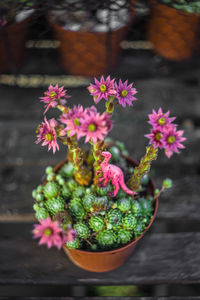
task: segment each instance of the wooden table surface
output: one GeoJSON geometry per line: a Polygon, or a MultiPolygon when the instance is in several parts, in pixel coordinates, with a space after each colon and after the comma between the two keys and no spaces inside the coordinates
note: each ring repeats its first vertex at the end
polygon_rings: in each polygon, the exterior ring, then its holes
{"type": "MultiPolygon", "coordinates": [[[[122,141],[126,144],[131,156],[138,160],[144,153],[147,140],[144,135],[148,133],[147,115],[154,109],[162,107],[164,111],[170,110],[172,116],[176,115],[180,128],[184,129],[187,139],[185,143],[186,149],[179,155],[174,155],[169,161],[161,152],[157,161],[153,163],[152,173],[158,187],[164,178],[169,177],[174,181],[173,188],[160,197],[158,215],[151,229],[139,243],[130,259],[121,267],[117,270],[102,274],[91,273],[80,269],[71,263],[64,253],[53,248],[49,250],[38,245],[36,241],[32,239],[32,225],[35,221],[32,208],[33,202],[31,191],[42,181],[45,165],[54,165],[65,157],[65,151],[64,147],[55,155],[35,143],[35,131],[43,116],[43,110],[39,98],[46,88],[22,88],[17,86],[1,85],[0,90],[1,99],[0,120],[0,191],[1,195],[0,208],[0,283],[1,287],[7,286],[7,293],[0,288],[0,296],[10,296],[12,287],[61,286],[124,285],[172,285],[176,284],[182,287],[190,285],[197,287],[200,282],[200,136],[200,68],[184,69],[168,76],[156,74],[149,76],[141,76],[141,70],[131,72],[130,67],[137,63],[139,68],[143,66],[143,75],[145,74],[144,67],[148,63],[152,65],[152,57],[146,54],[139,65],[137,58],[127,56],[113,75],[119,78],[133,80],[138,91],[138,100],[133,107],[127,108],[118,107],[114,116],[115,124],[111,136],[122,141]]],[[[67,103],[73,104],[94,105],[85,87],[67,88],[73,97],[67,103]]],[[[179,298],[172,297],[169,299],[184,299],[183,295],[179,298]]],[[[154,299],[142,297],[133,299],[154,299]]],[[[189,299],[200,299],[200,297],[193,297],[189,299]]],[[[52,110],[48,116],[54,115],[52,110]]],[[[200,295],[199,288],[196,295],[200,295]]]]}

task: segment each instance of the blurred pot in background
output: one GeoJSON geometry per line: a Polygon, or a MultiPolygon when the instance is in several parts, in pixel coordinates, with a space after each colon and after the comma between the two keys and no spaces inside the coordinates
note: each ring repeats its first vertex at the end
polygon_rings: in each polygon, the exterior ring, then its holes
{"type": "Polygon", "coordinates": [[[6,1],[0,0],[0,72],[16,71],[20,66],[23,61],[25,54],[25,43],[27,38],[28,28],[33,12],[34,5],[33,1],[14,1],[10,0],[6,1]]]}
{"type": "Polygon", "coordinates": [[[200,1],[189,2],[185,0],[179,0],[175,1],[171,0],[164,0],[159,2],[155,0],[151,1],[151,11],[150,18],[148,26],[147,37],[153,44],[155,52],[167,59],[172,60],[179,61],[187,59],[191,57],[195,48],[197,41],[197,31],[200,18],[199,19],[200,9],[200,1]]]}
{"type": "Polygon", "coordinates": [[[100,2],[94,2],[94,7],[88,6],[86,2],[78,0],[79,1],[73,1],[70,5],[65,2],[61,7],[56,6],[55,9],[50,11],[49,19],[55,34],[55,38],[60,41],[60,59],[63,67],[69,74],[88,76],[96,76],[108,73],[118,63],[120,56],[120,43],[124,38],[134,18],[135,12],[130,6],[126,0],[118,0],[114,3],[108,3],[106,7],[100,2]]]}

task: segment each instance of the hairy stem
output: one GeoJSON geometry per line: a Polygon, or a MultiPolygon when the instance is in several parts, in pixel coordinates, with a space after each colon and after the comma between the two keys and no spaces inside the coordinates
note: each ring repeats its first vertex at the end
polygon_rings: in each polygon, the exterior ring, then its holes
{"type": "Polygon", "coordinates": [[[98,182],[99,178],[103,175],[101,173],[97,174],[96,174],[99,169],[100,171],[100,165],[104,158],[101,155],[102,152],[104,148],[104,143],[103,141],[99,141],[95,144],[91,142],[92,147],[92,151],[94,159],[95,160],[93,166],[94,171],[94,175],[93,182],[95,186],[98,186],[98,182]]]}
{"type": "Polygon", "coordinates": [[[152,161],[157,159],[158,148],[154,148],[151,144],[150,146],[146,147],[146,153],[145,155],[141,160],[138,167],[135,167],[133,175],[131,177],[128,182],[128,186],[135,192],[136,192],[140,189],[143,176],[149,172],[150,171],[151,163],[152,161]]]}
{"type": "Polygon", "coordinates": [[[70,154],[72,158],[74,166],[75,172],[75,178],[77,182],[81,185],[86,185],[86,186],[90,184],[92,176],[92,172],[83,164],[84,162],[84,157],[83,159],[84,154],[83,150],[79,147],[76,139],[74,135],[73,137],[67,137],[61,138],[63,137],[58,138],[63,142],[63,144],[68,146],[70,154]]]}

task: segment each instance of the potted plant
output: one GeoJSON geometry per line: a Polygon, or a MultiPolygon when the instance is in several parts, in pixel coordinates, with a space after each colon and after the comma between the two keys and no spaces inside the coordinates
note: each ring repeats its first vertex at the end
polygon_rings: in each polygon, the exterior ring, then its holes
{"type": "Polygon", "coordinates": [[[33,0],[29,0],[25,1],[23,0],[17,1],[11,0],[3,1],[5,0],[0,0],[0,72],[15,71],[21,64],[24,58],[25,52],[25,43],[27,38],[28,26],[33,12],[34,2],[33,0]]]}
{"type": "Polygon", "coordinates": [[[148,25],[147,33],[147,37],[153,44],[155,52],[159,54],[166,59],[178,61],[184,60],[190,58],[192,55],[196,45],[197,39],[196,37],[199,23],[200,5],[200,1],[174,0],[163,0],[159,1],[153,0],[151,2],[151,8],[150,19],[148,25]]]}
{"type": "Polygon", "coordinates": [[[104,73],[108,73],[116,65],[119,60],[121,48],[120,47],[120,43],[124,38],[133,20],[135,14],[135,10],[129,4],[127,0],[120,1],[118,0],[114,3],[94,2],[92,5],[83,0],[79,0],[72,2],[56,2],[56,3],[49,13],[49,21],[53,29],[56,39],[61,43],[59,48],[61,64],[66,71],[73,75],[94,76],[98,76],[104,73]]]}
{"type": "Polygon", "coordinates": [[[33,190],[35,216],[41,224],[36,224],[33,232],[35,238],[40,238],[39,244],[47,244],[48,248],[54,245],[59,248],[63,247],[65,251],[73,262],[86,270],[98,272],[108,271],[117,268],[129,257],[138,241],[150,227],[156,215],[158,204],[158,197],[163,190],[171,186],[171,179],[164,180],[161,190],[157,190],[149,174],[151,162],[157,158],[159,148],[165,150],[165,154],[169,157],[180,148],[184,148],[181,142],[185,140],[182,130],[177,130],[177,125],[173,123],[175,118],[169,116],[169,112],[164,113],[161,108],[149,115],[149,122],[152,127],[150,134],[146,135],[149,140],[149,144],[146,148],[146,153],[139,163],[128,157],[128,153],[123,143],[106,138],[113,125],[112,118],[116,105],[131,106],[135,101],[136,89],[127,81],[118,83],[108,76],[105,80],[103,75],[100,80],[95,79],[95,83],[90,85],[88,89],[96,104],[100,101],[105,101],[106,109],[104,113],[97,112],[96,107],[92,106],[85,109],[80,105],[69,108],[66,104],[67,92],[62,88],[50,86],[41,99],[45,104],[45,114],[51,107],[59,109],[61,115],[57,120],[53,118],[49,120],[45,116],[37,131],[37,143],[41,142],[43,146],[48,146],[48,150],[53,149],[54,154],[59,148],[58,140],[68,147],[67,159],[58,164],[55,168],[48,166],[46,170],[46,181],[33,190]],[[78,141],[85,137],[85,143],[91,145],[87,149],[79,147],[78,141]]]}

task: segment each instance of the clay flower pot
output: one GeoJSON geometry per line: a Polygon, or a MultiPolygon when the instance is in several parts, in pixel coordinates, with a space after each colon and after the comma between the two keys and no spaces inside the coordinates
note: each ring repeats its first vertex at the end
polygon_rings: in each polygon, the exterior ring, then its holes
{"type": "Polygon", "coordinates": [[[28,26],[31,20],[32,16],[30,16],[20,22],[12,24],[0,29],[0,72],[3,72],[14,71],[20,67],[24,59],[25,55],[25,45],[27,38],[28,30],[28,26]]]}
{"type": "MultiPolygon", "coordinates": [[[[108,251],[98,252],[93,252],[81,250],[74,249],[70,249],[65,246],[63,248],[65,252],[73,263],[79,267],[88,271],[95,272],[105,272],[110,271],[119,267],[128,259],[134,250],[139,240],[141,239],[151,226],[156,216],[157,211],[158,207],[158,198],[156,198],[154,204],[154,212],[151,221],[142,234],[135,240],[124,246],[120,248],[108,251]]],[[[155,189],[155,185],[152,179],[150,178],[149,184],[147,188],[147,192],[152,195],[155,189]]],[[[132,159],[126,156],[126,161],[134,167],[138,165],[138,163],[132,159]]],[[[62,160],[54,169],[55,174],[66,162],[62,160]]]]}
{"type": "Polygon", "coordinates": [[[48,18],[53,30],[56,38],[60,43],[59,51],[60,53],[60,60],[61,64],[65,70],[69,73],[74,75],[91,76],[99,76],[103,74],[106,74],[116,66],[119,60],[121,51],[120,44],[124,38],[133,20],[135,13],[133,7],[130,12],[130,16],[129,20],[126,25],[124,25],[118,29],[107,32],[77,31],[67,30],[57,23],[53,22],[52,18],[48,18]]]}
{"type": "Polygon", "coordinates": [[[168,6],[164,4],[160,4],[154,0],[151,3],[151,13],[147,33],[147,37],[153,44],[155,52],[167,59],[172,60],[179,61],[187,59],[191,57],[196,44],[196,35],[199,22],[199,16],[194,14],[185,12],[168,6]]]}

